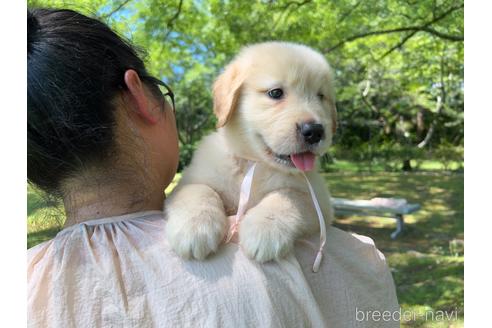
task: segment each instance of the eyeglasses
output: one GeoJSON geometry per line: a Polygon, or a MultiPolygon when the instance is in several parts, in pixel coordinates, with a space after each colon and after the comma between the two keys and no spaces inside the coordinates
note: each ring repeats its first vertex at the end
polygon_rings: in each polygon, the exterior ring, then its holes
{"type": "Polygon", "coordinates": [[[171,101],[173,111],[175,114],[176,110],[175,103],[174,94],[170,87],[165,83],[163,81],[157,80],[156,84],[164,88],[166,92],[162,92],[164,90],[161,90],[161,92],[164,97],[169,97],[171,101]]]}
{"type": "Polygon", "coordinates": [[[169,97],[171,101],[173,111],[175,114],[176,110],[175,103],[174,94],[170,87],[167,84],[160,80],[156,78],[149,76],[141,77],[141,78],[147,80],[152,83],[158,86],[160,90],[163,97],[169,97]]]}

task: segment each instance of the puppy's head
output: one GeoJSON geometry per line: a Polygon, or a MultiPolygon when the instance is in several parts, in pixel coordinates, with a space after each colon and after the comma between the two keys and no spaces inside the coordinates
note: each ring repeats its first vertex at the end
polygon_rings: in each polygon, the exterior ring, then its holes
{"type": "Polygon", "coordinates": [[[331,69],[322,55],[303,45],[280,42],[268,42],[247,47],[230,63],[216,81],[213,88],[214,104],[214,112],[218,119],[218,126],[225,135],[236,155],[253,160],[265,162],[277,168],[288,170],[294,169],[309,170],[313,168],[315,156],[322,155],[331,143],[332,137],[336,129],[336,112],[331,69]]]}

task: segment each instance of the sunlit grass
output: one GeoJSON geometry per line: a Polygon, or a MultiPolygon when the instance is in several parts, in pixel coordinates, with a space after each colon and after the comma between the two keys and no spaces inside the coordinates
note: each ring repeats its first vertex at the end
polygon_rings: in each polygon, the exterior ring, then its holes
{"type": "Polygon", "coordinates": [[[173,180],[166,189],[165,192],[166,195],[169,195],[176,185],[180,179],[181,177],[181,173],[176,173],[173,180]]]}

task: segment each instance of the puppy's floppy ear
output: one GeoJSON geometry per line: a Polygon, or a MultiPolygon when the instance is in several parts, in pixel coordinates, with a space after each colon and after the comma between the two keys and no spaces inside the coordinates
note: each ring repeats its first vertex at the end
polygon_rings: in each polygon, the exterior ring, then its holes
{"type": "Polygon", "coordinates": [[[222,127],[228,122],[236,108],[244,78],[238,64],[233,62],[227,66],[224,72],[218,77],[213,86],[214,113],[218,119],[217,127],[222,127]]]}
{"type": "Polygon", "coordinates": [[[331,69],[330,67],[330,72],[328,76],[328,82],[329,88],[328,95],[329,93],[330,104],[331,124],[332,136],[335,135],[337,128],[337,113],[335,95],[335,91],[333,73],[331,73],[331,69]]]}
{"type": "Polygon", "coordinates": [[[335,103],[334,102],[331,108],[331,112],[332,130],[332,135],[335,135],[337,128],[337,112],[335,103]]]}

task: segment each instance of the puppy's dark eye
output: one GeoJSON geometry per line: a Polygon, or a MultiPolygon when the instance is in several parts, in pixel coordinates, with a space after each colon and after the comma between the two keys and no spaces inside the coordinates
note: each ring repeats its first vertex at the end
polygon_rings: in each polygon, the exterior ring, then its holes
{"type": "Polygon", "coordinates": [[[270,98],[275,99],[281,99],[283,97],[284,93],[282,89],[278,88],[270,90],[269,89],[268,93],[267,93],[270,98]]]}
{"type": "Polygon", "coordinates": [[[318,93],[318,98],[323,101],[325,98],[324,94],[320,93],[318,93]]]}

